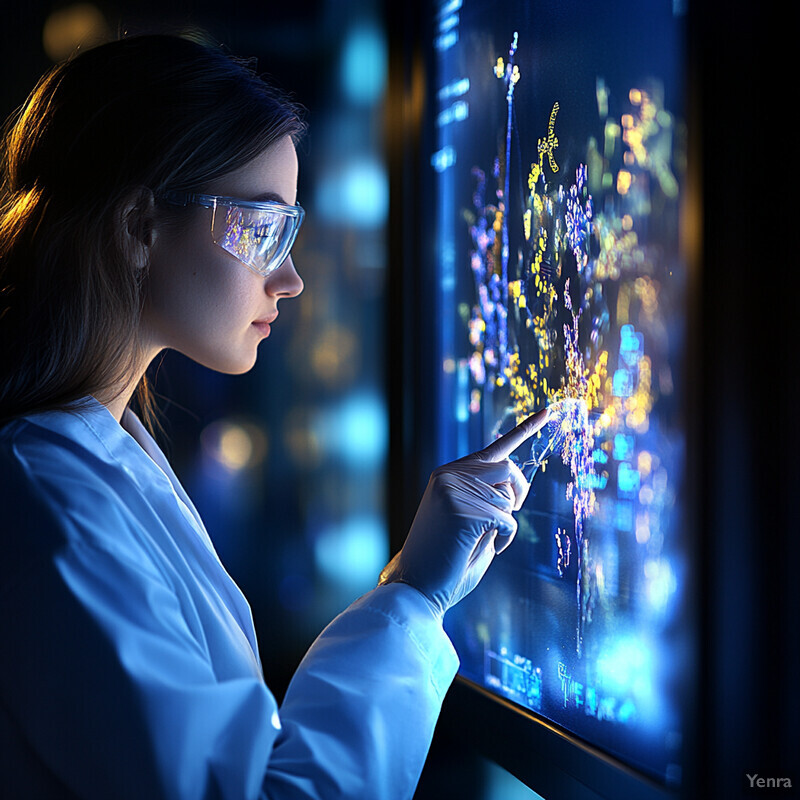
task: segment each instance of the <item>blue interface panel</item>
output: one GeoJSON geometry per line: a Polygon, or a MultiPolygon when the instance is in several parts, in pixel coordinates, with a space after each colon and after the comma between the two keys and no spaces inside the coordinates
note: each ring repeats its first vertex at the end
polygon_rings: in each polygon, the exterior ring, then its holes
{"type": "MultiPolygon", "coordinates": [[[[431,350],[437,360],[438,457],[441,464],[479,448],[539,408],[555,406],[546,434],[555,446],[535,473],[514,544],[494,561],[478,590],[449,613],[445,623],[459,653],[463,677],[543,717],[655,779],[673,785],[681,782],[682,702],[692,664],[683,617],[687,579],[687,514],[684,483],[686,452],[687,268],[683,256],[687,132],[685,120],[684,9],[680,1],[598,3],[450,0],[438,4],[434,45],[435,141],[429,165],[435,189],[431,209],[436,248],[430,286],[436,288],[437,331],[431,350]]],[[[539,440],[515,455],[525,472],[545,446],[539,440]]]]}

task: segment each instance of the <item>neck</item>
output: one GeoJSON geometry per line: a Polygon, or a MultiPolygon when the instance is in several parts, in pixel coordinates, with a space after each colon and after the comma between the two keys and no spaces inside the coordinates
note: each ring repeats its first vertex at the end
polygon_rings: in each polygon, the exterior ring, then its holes
{"type": "Polygon", "coordinates": [[[131,390],[107,400],[100,397],[97,398],[102,404],[106,406],[118,422],[121,422],[124,412],[128,405],[133,394],[133,387],[131,390]]]}
{"type": "Polygon", "coordinates": [[[129,404],[136,389],[143,377],[147,368],[159,351],[155,351],[137,360],[137,366],[122,380],[104,393],[95,395],[96,399],[105,406],[120,424],[125,410],[129,404]]]}

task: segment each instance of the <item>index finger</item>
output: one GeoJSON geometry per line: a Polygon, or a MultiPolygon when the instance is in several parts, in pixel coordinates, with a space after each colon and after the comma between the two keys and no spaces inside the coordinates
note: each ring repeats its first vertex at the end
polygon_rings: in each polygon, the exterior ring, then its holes
{"type": "Polygon", "coordinates": [[[506,458],[527,439],[542,428],[546,424],[548,417],[548,409],[544,408],[529,417],[510,431],[497,439],[480,451],[481,457],[487,461],[499,461],[506,458]]]}

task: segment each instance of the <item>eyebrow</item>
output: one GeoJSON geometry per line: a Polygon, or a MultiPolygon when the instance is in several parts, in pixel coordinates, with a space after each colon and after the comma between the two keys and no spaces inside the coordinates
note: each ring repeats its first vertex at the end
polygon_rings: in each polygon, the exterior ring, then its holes
{"type": "Polygon", "coordinates": [[[273,192],[266,192],[250,198],[252,202],[276,202],[284,205],[288,205],[280,194],[273,192]]]}

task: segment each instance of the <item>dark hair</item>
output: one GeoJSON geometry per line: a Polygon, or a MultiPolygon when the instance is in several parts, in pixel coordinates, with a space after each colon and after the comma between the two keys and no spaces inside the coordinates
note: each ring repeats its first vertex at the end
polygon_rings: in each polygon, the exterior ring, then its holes
{"type": "MultiPolygon", "coordinates": [[[[137,269],[119,241],[119,208],[136,187],[148,187],[157,198],[168,190],[201,190],[204,184],[245,164],[287,134],[296,142],[304,127],[298,107],[257,75],[250,64],[216,49],[177,36],[149,35],[122,39],[91,49],[53,68],[40,81],[22,108],[6,122],[0,177],[0,421],[29,411],[68,407],[80,398],[113,388],[132,367],[134,337],[142,307],[144,270],[137,269]]],[[[136,390],[140,408],[149,421],[153,403],[145,379],[136,390]]]]}

